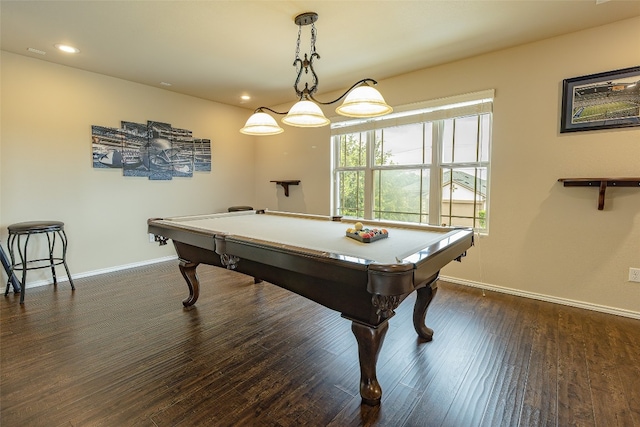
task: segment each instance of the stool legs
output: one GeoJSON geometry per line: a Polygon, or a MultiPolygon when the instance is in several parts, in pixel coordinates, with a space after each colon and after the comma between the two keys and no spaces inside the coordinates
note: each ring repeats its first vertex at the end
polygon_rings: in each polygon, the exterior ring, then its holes
{"type": "MultiPolygon", "coordinates": [[[[16,265],[13,247],[14,242],[17,235],[9,235],[7,239],[7,247],[9,251],[9,256],[10,260],[9,267],[9,274],[8,272],[9,279],[6,288],[5,292],[5,296],[7,296],[9,292],[11,283],[11,277],[13,276],[17,278],[15,274],[14,267],[16,265]]],[[[20,283],[21,293],[25,292],[24,291],[24,276],[22,282],[20,283]]]]}
{"type": "MultiPolygon", "coordinates": [[[[22,267],[22,279],[20,285],[21,288],[20,303],[23,304],[24,300],[27,267],[26,258],[26,250],[30,236],[28,233],[24,246],[24,253],[20,240],[20,234],[14,234],[9,236],[7,242],[10,258],[11,266],[10,264],[9,278],[13,274],[15,274],[15,267],[17,264],[15,260],[14,244],[15,244],[17,238],[17,244],[18,254],[20,258],[20,263],[22,267]]],[[[4,296],[7,296],[10,288],[10,281],[8,281],[4,296]]]]}
{"type": "Polygon", "coordinates": [[[40,259],[29,261],[27,257],[27,253],[28,243],[32,234],[37,233],[24,233],[10,234],[7,241],[10,256],[9,279],[5,292],[5,296],[7,296],[10,288],[11,278],[16,266],[20,265],[22,269],[22,273],[20,303],[24,304],[26,277],[26,273],[28,269],[47,267],[47,265],[40,267],[32,267],[30,268],[26,265],[30,262],[48,261],[51,269],[54,286],[57,286],[57,277],[55,269],[55,265],[63,264],[72,290],[76,290],[66,261],[67,241],[66,234],[63,229],[45,231],[47,239],[48,249],[48,258],[40,259]],[[54,254],[57,237],[60,239],[62,246],[62,254],[61,258],[55,258],[54,254]],[[17,246],[17,252],[21,263],[16,263],[15,246],[17,246]],[[26,234],[26,238],[23,245],[20,238],[26,234]]]}
{"type": "MultiPolygon", "coordinates": [[[[22,245],[21,247],[20,240],[21,235],[18,234],[17,237],[18,255],[19,253],[20,260],[22,267],[21,293],[20,298],[20,304],[24,303],[27,266],[27,248],[29,240],[31,236],[28,233],[23,247],[22,245]]],[[[10,251],[12,254],[12,263],[13,261],[13,246],[10,246],[10,251]]]]}
{"type": "MultiPolygon", "coordinates": [[[[57,232],[61,239],[63,248],[62,251],[62,262],[66,272],[72,290],[76,290],[68,267],[66,262],[67,242],[66,233],[63,231],[65,230],[61,230],[57,232]]],[[[51,255],[53,256],[53,249],[52,247],[51,255]]]]}
{"type": "MultiPolygon", "coordinates": [[[[57,286],[57,280],[54,263],[53,256],[53,252],[55,247],[56,237],[56,232],[54,232],[53,234],[52,232],[53,237],[52,239],[49,233],[44,233],[46,234],[49,252],[49,258],[53,281],[54,286],[57,286]]],[[[26,244],[25,246],[25,252],[26,250],[26,244]]]]}

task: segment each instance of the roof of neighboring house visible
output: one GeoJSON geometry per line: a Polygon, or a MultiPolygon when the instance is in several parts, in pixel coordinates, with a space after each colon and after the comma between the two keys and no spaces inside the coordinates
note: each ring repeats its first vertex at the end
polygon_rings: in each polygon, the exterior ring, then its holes
{"type": "MultiPolygon", "coordinates": [[[[474,181],[474,176],[464,172],[455,170],[453,172],[453,183],[456,184],[473,192],[477,192],[484,197],[486,194],[486,180],[479,178],[475,178],[475,184],[474,181]]],[[[445,186],[451,183],[451,171],[449,170],[444,172],[443,176],[443,180],[442,184],[445,186]]]]}

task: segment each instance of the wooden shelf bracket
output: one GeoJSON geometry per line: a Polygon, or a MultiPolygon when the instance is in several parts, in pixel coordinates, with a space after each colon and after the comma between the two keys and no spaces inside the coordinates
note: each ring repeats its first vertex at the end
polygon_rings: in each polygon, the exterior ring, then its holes
{"type": "Polygon", "coordinates": [[[277,184],[275,185],[281,185],[284,189],[285,196],[288,197],[289,195],[289,185],[298,185],[300,182],[300,180],[273,180],[269,182],[273,182],[277,184]]]}
{"type": "Polygon", "coordinates": [[[563,183],[564,187],[572,187],[583,186],[598,187],[599,189],[598,204],[598,210],[603,210],[604,208],[605,193],[607,187],[633,187],[640,188],[640,177],[636,178],[561,178],[557,180],[563,183]]]}

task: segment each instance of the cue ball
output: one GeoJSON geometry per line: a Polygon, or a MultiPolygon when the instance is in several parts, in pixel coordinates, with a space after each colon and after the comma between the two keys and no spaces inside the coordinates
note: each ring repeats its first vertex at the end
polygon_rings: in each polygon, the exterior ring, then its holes
{"type": "Polygon", "coordinates": [[[360,222],[356,222],[354,226],[357,231],[362,230],[363,228],[363,224],[360,222]]]}

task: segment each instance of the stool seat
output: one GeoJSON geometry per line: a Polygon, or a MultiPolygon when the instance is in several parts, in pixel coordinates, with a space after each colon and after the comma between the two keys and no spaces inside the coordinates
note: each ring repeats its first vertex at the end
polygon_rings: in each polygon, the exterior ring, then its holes
{"type": "Polygon", "coordinates": [[[27,222],[16,223],[8,226],[8,232],[11,234],[34,233],[55,231],[60,230],[64,227],[64,223],[59,221],[29,221],[27,222]]]}
{"type": "Polygon", "coordinates": [[[250,206],[232,206],[228,208],[228,212],[249,211],[254,209],[250,206]]]}
{"type": "Polygon", "coordinates": [[[6,288],[5,297],[8,294],[11,282],[11,278],[15,277],[13,273],[17,270],[22,270],[22,278],[20,285],[20,304],[24,302],[26,278],[26,271],[35,269],[46,268],[51,268],[54,287],[57,283],[55,266],[63,264],[72,290],[76,290],[66,262],[67,238],[64,229],[64,223],[60,221],[29,221],[12,224],[8,226],[8,245],[11,261],[9,268],[9,281],[6,288]],[[48,253],[45,258],[33,259],[29,259],[29,253],[27,249],[29,241],[32,235],[37,235],[42,233],[47,237],[48,253]],[[62,249],[57,251],[55,249],[57,240],[61,241],[62,249]],[[16,263],[16,251],[20,261],[16,263]]]}

